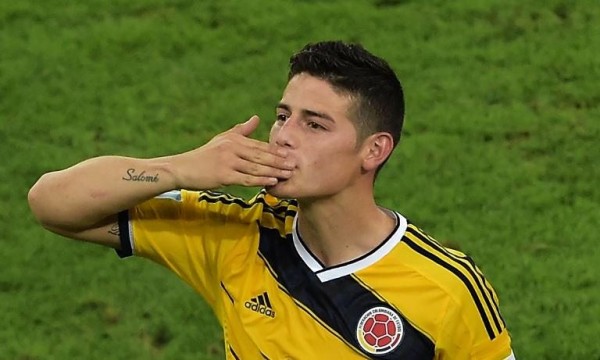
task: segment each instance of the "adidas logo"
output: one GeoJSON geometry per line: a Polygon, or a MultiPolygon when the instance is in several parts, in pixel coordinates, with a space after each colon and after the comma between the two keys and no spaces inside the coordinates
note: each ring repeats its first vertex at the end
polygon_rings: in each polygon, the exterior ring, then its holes
{"type": "Polygon", "coordinates": [[[268,292],[264,292],[264,293],[255,297],[250,299],[250,300],[245,302],[245,307],[253,311],[264,315],[273,318],[275,317],[275,312],[273,309],[267,293],[268,292]]]}

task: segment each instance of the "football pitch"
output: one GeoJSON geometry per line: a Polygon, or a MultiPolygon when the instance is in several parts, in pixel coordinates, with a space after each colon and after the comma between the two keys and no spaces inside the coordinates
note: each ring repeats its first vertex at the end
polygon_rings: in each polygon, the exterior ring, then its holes
{"type": "MultiPolygon", "coordinates": [[[[221,332],[211,311],[194,291],[165,269],[142,259],[119,260],[113,251],[70,241],[45,231],[35,223],[26,203],[28,189],[44,172],[67,167],[88,157],[107,154],[151,157],[186,151],[201,145],[213,136],[256,113],[263,119],[257,137],[265,140],[286,80],[288,56],[308,42],[330,39],[356,41],[388,60],[403,82],[407,105],[405,131],[398,149],[379,176],[375,191],[380,204],[397,210],[440,241],[459,247],[473,258],[496,289],[517,359],[599,359],[600,237],[600,3],[596,0],[489,0],[425,1],[407,0],[201,1],[181,0],[5,1],[0,2],[0,297],[0,359],[224,359],[221,332]]],[[[237,195],[250,196],[256,189],[231,188],[237,195]]]]}

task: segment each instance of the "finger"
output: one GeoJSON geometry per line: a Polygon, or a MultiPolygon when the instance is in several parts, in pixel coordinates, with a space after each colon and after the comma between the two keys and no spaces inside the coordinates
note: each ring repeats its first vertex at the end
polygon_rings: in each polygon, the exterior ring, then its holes
{"type": "Polygon", "coordinates": [[[249,154],[253,152],[261,153],[259,152],[268,153],[280,157],[284,158],[290,154],[288,150],[282,147],[258,140],[244,137],[236,140],[242,147],[238,148],[238,154],[241,155],[245,153],[249,154]]]}
{"type": "Polygon", "coordinates": [[[260,120],[258,116],[254,114],[250,119],[243,123],[235,125],[230,131],[244,136],[247,137],[251,135],[257,128],[259,124],[260,120]]]}
{"type": "Polygon", "coordinates": [[[248,162],[259,165],[263,165],[268,167],[285,170],[294,170],[295,164],[289,159],[277,152],[273,153],[273,149],[269,148],[265,150],[264,148],[255,148],[249,150],[245,149],[237,154],[240,158],[248,162]]]}
{"type": "Polygon", "coordinates": [[[246,160],[268,165],[273,165],[277,167],[288,168],[294,167],[290,164],[287,164],[286,159],[289,154],[288,150],[279,146],[249,138],[237,136],[230,142],[227,149],[233,152],[237,156],[246,160]]]}
{"type": "Polygon", "coordinates": [[[244,174],[249,175],[260,177],[268,177],[282,179],[289,179],[292,175],[292,171],[275,167],[260,164],[255,162],[247,161],[242,161],[236,166],[235,170],[244,174]]]}
{"type": "Polygon", "coordinates": [[[235,181],[227,185],[239,185],[248,187],[263,186],[272,186],[277,184],[278,180],[277,178],[273,177],[259,176],[255,176],[247,174],[241,173],[237,173],[235,181]]]}

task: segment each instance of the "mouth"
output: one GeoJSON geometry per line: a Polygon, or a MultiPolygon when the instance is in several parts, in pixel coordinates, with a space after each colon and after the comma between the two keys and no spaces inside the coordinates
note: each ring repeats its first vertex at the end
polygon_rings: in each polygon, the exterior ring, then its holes
{"type": "Polygon", "coordinates": [[[280,178],[278,177],[277,179],[277,183],[274,185],[268,186],[271,187],[275,187],[288,182],[291,178],[292,177],[288,178],[280,178]]]}
{"type": "Polygon", "coordinates": [[[281,183],[289,181],[295,174],[298,169],[298,167],[296,166],[289,170],[291,171],[291,172],[289,176],[285,178],[277,178],[279,184],[280,183],[281,183]]]}

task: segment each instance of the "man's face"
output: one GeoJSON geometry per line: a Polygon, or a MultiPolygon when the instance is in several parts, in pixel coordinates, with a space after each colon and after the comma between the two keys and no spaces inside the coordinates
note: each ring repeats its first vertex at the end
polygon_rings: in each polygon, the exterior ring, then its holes
{"type": "Polygon", "coordinates": [[[270,142],[289,150],[289,159],[296,164],[291,178],[267,189],[273,196],[302,199],[322,198],[334,195],[347,188],[357,179],[361,171],[361,161],[355,128],[348,116],[351,100],[349,96],[337,93],[328,82],[301,72],[290,80],[276,109],[277,118],[271,129],[270,142]]]}

